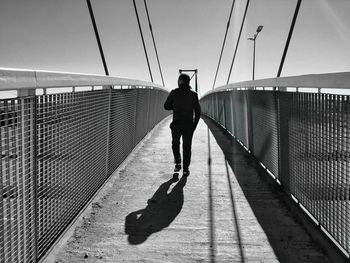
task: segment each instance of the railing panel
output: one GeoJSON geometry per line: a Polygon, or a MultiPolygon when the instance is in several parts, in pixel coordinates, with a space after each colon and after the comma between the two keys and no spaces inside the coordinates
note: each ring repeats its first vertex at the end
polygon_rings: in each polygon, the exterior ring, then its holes
{"type": "Polygon", "coordinates": [[[111,113],[110,127],[109,162],[109,173],[112,173],[116,169],[132,150],[157,123],[170,113],[163,109],[163,104],[168,93],[160,90],[140,89],[125,89],[123,90],[112,90],[111,113]]]}
{"type": "Polygon", "coordinates": [[[235,133],[236,138],[240,141],[247,147],[248,147],[248,130],[247,109],[247,96],[246,92],[242,91],[234,91],[233,94],[233,102],[235,118],[236,121],[239,125],[236,126],[236,135],[235,133]]]}
{"type": "MultiPolygon", "coordinates": [[[[158,92],[156,91],[150,91],[150,95],[149,100],[150,100],[149,105],[149,114],[148,129],[147,129],[148,131],[152,129],[154,126],[156,122],[156,120],[157,114],[156,109],[157,109],[159,105],[157,104],[158,96],[158,92]]],[[[157,113],[159,114],[161,113],[159,112],[157,113]]]]}
{"type": "Polygon", "coordinates": [[[0,132],[1,168],[0,181],[1,185],[0,190],[0,262],[30,262],[35,260],[35,208],[34,155],[35,119],[35,114],[34,110],[35,98],[18,98],[20,99],[0,100],[0,120],[1,128],[0,132]]]}
{"type": "Polygon", "coordinates": [[[225,92],[222,92],[217,94],[217,117],[216,117],[219,123],[224,126],[225,124],[225,102],[224,98],[225,92]]]}
{"type": "Polygon", "coordinates": [[[233,92],[229,92],[230,102],[230,109],[231,113],[230,114],[230,118],[232,123],[231,126],[231,130],[233,135],[236,136],[237,132],[237,127],[238,125],[236,119],[236,110],[234,102],[234,94],[233,92]]]}
{"type": "Polygon", "coordinates": [[[216,94],[214,94],[214,100],[213,98],[214,106],[214,113],[213,115],[215,119],[219,122],[219,112],[218,97],[219,96],[216,92],[216,94]]]}
{"type": "Polygon", "coordinates": [[[154,106],[154,112],[157,113],[154,120],[152,129],[159,121],[160,121],[171,114],[171,112],[165,110],[164,107],[164,102],[165,102],[168,95],[169,94],[165,92],[160,90],[158,90],[156,91],[158,95],[156,99],[155,97],[153,102],[154,106]]]}
{"type": "Polygon", "coordinates": [[[152,125],[148,127],[148,131],[154,128],[156,124],[167,116],[170,115],[171,112],[165,110],[164,107],[164,103],[168,95],[169,94],[165,92],[160,90],[151,90],[150,97],[150,114],[151,118],[149,123],[152,125]]]}
{"type": "Polygon", "coordinates": [[[137,142],[135,139],[136,131],[136,117],[138,109],[137,108],[137,94],[138,90],[134,89],[126,89],[124,90],[112,90],[111,109],[110,128],[109,151],[109,174],[111,174],[121,163],[131,151],[134,147],[137,142]]]}
{"type": "Polygon", "coordinates": [[[250,116],[248,116],[248,120],[250,120],[250,126],[251,140],[250,145],[252,148],[254,156],[262,162],[274,175],[279,176],[278,161],[279,163],[278,148],[278,136],[277,113],[276,103],[275,102],[276,98],[274,92],[255,91],[251,90],[246,92],[249,96],[250,116]]]}
{"type": "Polygon", "coordinates": [[[345,249],[350,250],[350,180],[349,176],[350,168],[348,164],[350,155],[349,149],[350,145],[348,128],[349,122],[350,110],[349,96],[322,94],[299,93],[294,95],[292,104],[293,108],[291,112],[289,140],[289,154],[290,158],[289,167],[289,190],[311,213],[345,249]]]}
{"type": "Polygon", "coordinates": [[[107,90],[59,94],[40,96],[37,99],[38,118],[37,116],[38,166],[38,229],[39,233],[38,240],[38,253],[39,257],[47,250],[67,225],[82,208],[106,179],[106,170],[105,161],[107,157],[106,146],[108,122],[108,108],[109,94],[107,90]]]}
{"type": "Polygon", "coordinates": [[[227,130],[232,133],[233,133],[232,124],[232,112],[231,95],[230,97],[231,93],[229,92],[225,92],[224,97],[224,111],[225,121],[224,126],[227,127],[227,130]]]}
{"type": "Polygon", "coordinates": [[[136,141],[138,142],[146,135],[148,126],[149,114],[148,110],[149,106],[149,93],[150,91],[146,89],[140,89],[138,90],[137,91],[137,110],[138,108],[136,119],[136,141]]]}

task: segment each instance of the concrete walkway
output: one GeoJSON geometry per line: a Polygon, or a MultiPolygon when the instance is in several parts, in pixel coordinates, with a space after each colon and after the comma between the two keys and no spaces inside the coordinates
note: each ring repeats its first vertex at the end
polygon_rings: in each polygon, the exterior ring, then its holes
{"type": "Polygon", "coordinates": [[[107,192],[93,203],[91,212],[81,225],[76,227],[73,234],[65,245],[59,250],[54,262],[272,262],[329,262],[324,254],[312,241],[306,232],[291,215],[285,203],[278,198],[279,194],[268,185],[252,164],[252,160],[217,127],[210,124],[216,139],[202,119],[194,135],[191,173],[188,178],[182,178],[177,182],[172,182],[173,172],[169,119],[160,125],[146,141],[126,167],[117,173],[107,192]],[[230,149],[225,155],[216,140],[230,149]]]}

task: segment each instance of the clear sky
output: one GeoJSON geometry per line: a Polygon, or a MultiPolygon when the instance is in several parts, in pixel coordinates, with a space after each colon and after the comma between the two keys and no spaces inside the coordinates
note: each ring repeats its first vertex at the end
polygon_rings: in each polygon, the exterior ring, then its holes
{"type": "MultiPolygon", "coordinates": [[[[104,73],[86,2],[85,0],[0,0],[0,67],[20,68],[98,74],[104,73]]],[[[199,84],[202,94],[212,87],[232,0],[149,0],[147,1],[166,85],[170,89],[175,88],[179,69],[199,69],[199,84]]],[[[350,0],[303,0],[282,76],[343,71],[350,71],[350,0]]],[[[246,40],[253,35],[258,25],[265,25],[257,40],[256,79],[276,76],[297,0],[251,0],[239,48],[230,82],[252,79],[252,59],[253,43],[246,40]]],[[[91,0],[93,7],[110,74],[114,76],[145,80],[150,80],[132,0],[91,0]]],[[[225,85],[245,6],[247,0],[236,0],[234,11],[216,86],[225,85]]],[[[159,73],[148,27],[143,0],[136,0],[153,72],[155,82],[161,84],[159,73]]]]}

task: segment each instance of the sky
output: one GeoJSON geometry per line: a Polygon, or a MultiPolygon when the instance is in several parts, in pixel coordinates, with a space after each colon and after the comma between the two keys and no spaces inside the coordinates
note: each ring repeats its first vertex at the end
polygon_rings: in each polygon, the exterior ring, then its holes
{"type": "MultiPolygon", "coordinates": [[[[89,14],[86,0],[0,0],[0,67],[70,72],[105,75],[89,14]]],[[[179,69],[198,69],[200,95],[211,90],[229,15],[233,0],[149,0],[147,2],[166,87],[170,89],[176,88],[179,69]]],[[[350,67],[350,0],[303,0],[294,32],[281,76],[349,71],[350,67]]],[[[255,79],[276,77],[279,65],[296,5],[297,0],[251,0],[231,76],[230,83],[252,79],[252,65],[253,43],[246,38],[253,36],[258,25],[264,26],[256,41],[256,58],[255,79]]],[[[120,77],[150,81],[149,74],[140,36],[132,0],[91,0],[110,75],[120,77]]],[[[236,0],[216,85],[220,86],[226,84],[236,42],[247,0],[236,0]]],[[[162,84],[148,26],[143,0],[136,0],[155,83],[162,84]]]]}

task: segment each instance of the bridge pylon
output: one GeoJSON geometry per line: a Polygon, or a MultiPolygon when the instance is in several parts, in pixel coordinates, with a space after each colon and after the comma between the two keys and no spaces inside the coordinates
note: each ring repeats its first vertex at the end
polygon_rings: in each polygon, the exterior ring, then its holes
{"type": "Polygon", "coordinates": [[[191,81],[194,76],[195,78],[195,90],[198,94],[198,69],[179,69],[179,74],[186,73],[184,72],[188,73],[187,72],[193,73],[191,77],[190,76],[191,81]]]}

